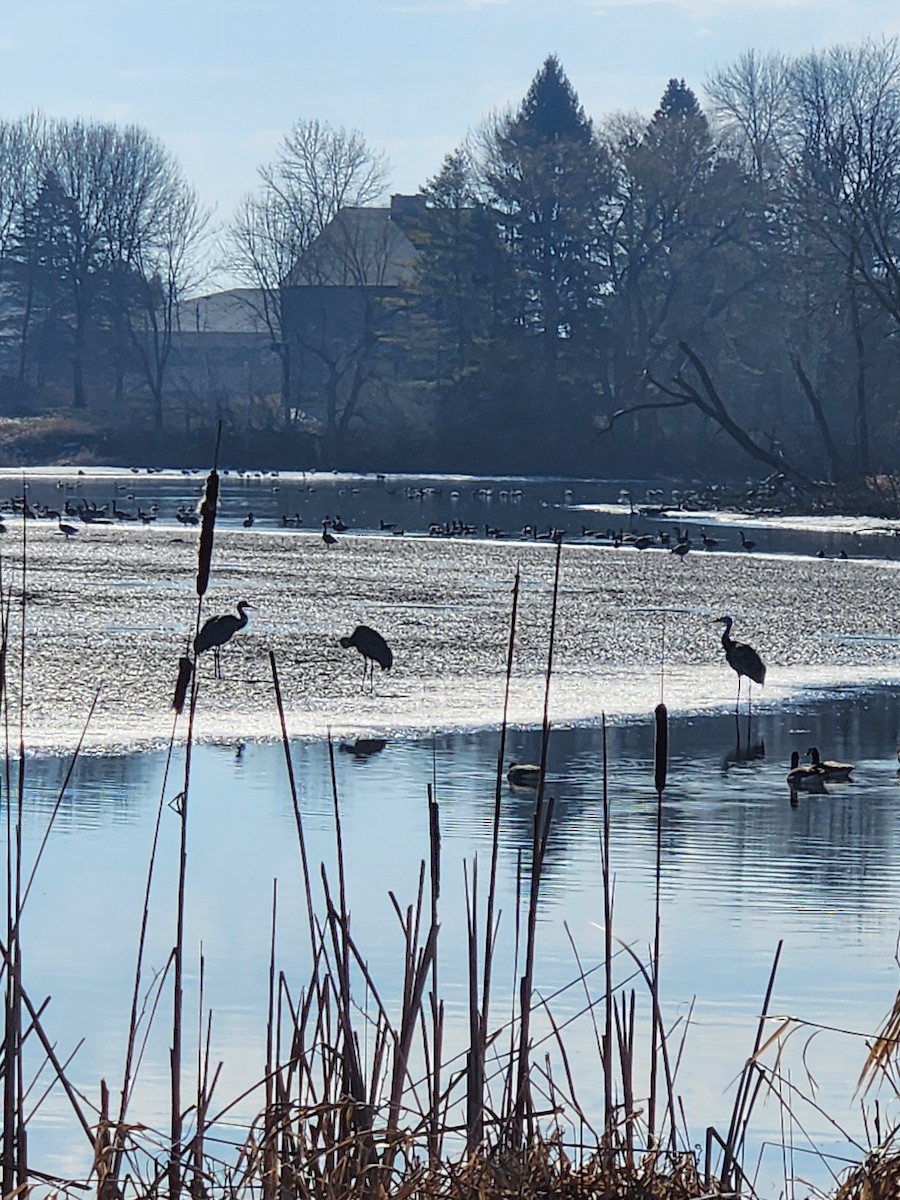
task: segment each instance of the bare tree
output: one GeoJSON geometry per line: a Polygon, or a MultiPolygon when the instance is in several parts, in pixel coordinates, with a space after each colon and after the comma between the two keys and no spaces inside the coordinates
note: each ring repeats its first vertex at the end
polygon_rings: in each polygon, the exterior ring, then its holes
{"type": "Polygon", "coordinates": [[[174,172],[168,179],[164,205],[158,215],[153,236],[145,238],[138,244],[133,260],[134,302],[125,309],[130,339],[151,394],[154,426],[161,431],[164,424],[164,383],[176,329],[178,305],[184,296],[201,285],[199,259],[210,214],[199,205],[195,192],[174,172]]]}
{"type": "Polygon", "coordinates": [[[27,236],[28,215],[32,210],[38,192],[46,148],[47,123],[39,113],[15,121],[0,123],[0,325],[4,339],[18,344],[17,375],[21,381],[25,378],[28,338],[33,300],[33,274],[26,269],[21,247],[27,236]]]}
{"type": "Polygon", "coordinates": [[[784,152],[784,140],[791,113],[791,77],[787,60],[777,52],[763,55],[751,50],[741,55],[733,65],[718,70],[707,78],[705,90],[710,101],[709,113],[721,134],[730,139],[745,157],[755,179],[760,184],[779,174],[784,152]]]}
{"type": "Polygon", "coordinates": [[[825,53],[809,55],[792,65],[791,76],[793,122],[789,140],[790,172],[786,181],[793,220],[804,236],[814,258],[835,262],[842,310],[846,313],[848,343],[854,360],[854,430],[859,471],[870,471],[870,390],[868,366],[872,350],[868,333],[874,306],[888,313],[895,326],[900,323],[900,60],[897,40],[835,48],[825,53]]]}
{"type": "Polygon", "coordinates": [[[316,120],[299,120],[285,137],[273,163],[260,168],[261,190],[243,200],[226,234],[223,252],[225,266],[253,291],[247,301],[268,329],[282,368],[282,407],[284,423],[289,423],[297,386],[293,371],[291,341],[285,322],[285,287],[309,284],[308,269],[300,265],[312,245],[343,208],[367,206],[384,193],[389,169],[384,155],[371,149],[359,132],[333,128],[316,120]]]}
{"type": "Polygon", "coordinates": [[[224,249],[224,266],[251,290],[244,301],[268,331],[272,347],[281,364],[282,423],[289,425],[293,405],[292,358],[290,338],[286,337],[282,303],[284,295],[282,283],[310,244],[308,227],[298,225],[289,207],[278,192],[265,185],[260,194],[247,196],[242,200],[228,229],[224,249]]]}

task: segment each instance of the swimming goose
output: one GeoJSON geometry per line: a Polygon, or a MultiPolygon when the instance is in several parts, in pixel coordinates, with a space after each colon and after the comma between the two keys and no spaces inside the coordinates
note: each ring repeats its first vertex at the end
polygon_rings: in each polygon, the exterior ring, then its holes
{"type": "Polygon", "coordinates": [[[794,750],[791,755],[791,766],[786,778],[789,787],[792,792],[799,790],[821,792],[825,792],[825,773],[821,765],[811,764],[800,766],[800,754],[794,750]]]}
{"type": "Polygon", "coordinates": [[[811,765],[822,770],[826,779],[834,781],[843,781],[848,780],[855,765],[847,763],[830,760],[821,761],[818,748],[812,746],[806,752],[811,761],[811,765]]]}

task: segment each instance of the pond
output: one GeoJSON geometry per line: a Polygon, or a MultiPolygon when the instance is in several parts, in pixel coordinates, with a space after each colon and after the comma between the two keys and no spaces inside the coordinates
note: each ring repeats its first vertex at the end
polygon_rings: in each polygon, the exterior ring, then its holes
{"type": "MultiPolygon", "coordinates": [[[[793,1020],[780,1065],[787,1082],[819,1105],[795,1103],[795,1127],[786,1131],[780,1105],[758,1104],[747,1165],[774,1195],[789,1134],[793,1174],[828,1187],[828,1169],[808,1145],[833,1155],[836,1172],[864,1131],[853,1091],[871,1039],[898,992],[897,737],[900,730],[900,671],[889,535],[855,534],[840,522],[810,522],[803,537],[855,551],[847,561],[781,546],[782,531],[767,530],[777,550],[696,552],[686,558],[606,544],[562,545],[550,685],[547,794],[555,798],[540,899],[535,987],[560,1023],[578,1015],[602,991],[603,897],[600,868],[605,713],[615,935],[644,960],[653,935],[658,798],[654,795],[652,711],[662,694],[671,712],[669,773],[661,810],[661,996],[665,1018],[685,1040],[677,1084],[694,1142],[712,1125],[724,1133],[779,943],[783,943],[770,1011],[793,1020]],[[768,662],[767,685],[734,715],[736,679],[723,660],[715,617],[727,611],[768,662]],[[851,781],[791,802],[785,779],[790,752],[811,746],[856,763],[851,781]]],[[[212,1010],[212,1058],[224,1064],[216,1093],[223,1104],[263,1075],[273,894],[277,879],[276,961],[298,991],[309,971],[299,846],[271,673],[276,663],[308,852],[320,905],[319,862],[334,879],[336,792],[354,937],[387,1004],[399,1002],[402,936],[388,892],[410,905],[429,846],[428,786],[439,804],[442,847],[440,970],[448,1019],[448,1057],[466,1046],[466,888],[477,858],[483,894],[490,851],[513,582],[520,581],[505,762],[538,760],[557,547],[544,544],[355,533],[328,551],[317,534],[282,527],[276,517],[219,529],[207,612],[231,609],[242,596],[254,604],[250,623],[222,651],[222,681],[203,658],[189,789],[186,1010],[197,1029],[201,954],[204,1010],[212,1010]],[[379,627],[394,648],[395,665],[363,693],[359,657],[336,640],[363,620],[379,627]],[[347,752],[360,736],[371,740],[369,755],[347,752]]],[[[88,526],[69,542],[47,521],[12,524],[3,545],[3,583],[26,602],[10,611],[12,748],[21,712],[26,744],[22,822],[26,874],[54,818],[26,908],[23,930],[24,981],[34,1003],[53,997],[43,1020],[80,1091],[96,1104],[100,1078],[120,1086],[148,864],[159,819],[143,986],[149,996],[173,946],[185,727],[170,710],[176,662],[196,626],[196,530],[161,522],[88,526]],[[85,743],[59,801],[76,741],[85,743]]],[[[498,1025],[508,1012],[516,971],[515,918],[532,847],[534,796],[502,783],[495,1004],[498,1025]]],[[[53,1088],[32,1118],[31,1157],[40,1170],[83,1178],[91,1155],[62,1095],[53,1088]]],[[[147,1125],[166,1125],[171,1001],[165,998],[149,1032],[132,1113],[147,1125]]],[[[603,1095],[590,1020],[568,1023],[564,1037],[585,1112],[596,1116],[603,1095]]],[[[644,993],[628,957],[617,954],[614,982],[644,993]]],[[[246,1121],[261,1107],[255,1092],[229,1118],[246,1121]]]]}

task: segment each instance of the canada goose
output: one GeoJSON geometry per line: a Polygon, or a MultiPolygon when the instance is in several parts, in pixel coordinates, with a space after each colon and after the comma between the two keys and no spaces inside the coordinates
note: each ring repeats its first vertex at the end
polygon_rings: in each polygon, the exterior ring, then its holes
{"type": "Polygon", "coordinates": [[[853,764],[846,763],[830,760],[821,761],[818,747],[810,747],[806,752],[811,761],[813,768],[821,769],[826,780],[839,781],[844,781],[849,779],[851,773],[854,768],[853,764]]]}
{"type": "Polygon", "coordinates": [[[800,754],[794,750],[791,755],[791,766],[786,778],[789,787],[792,792],[799,790],[821,792],[825,792],[825,772],[821,767],[814,764],[800,765],[800,754]]]}
{"type": "Polygon", "coordinates": [[[507,768],[507,780],[512,786],[531,788],[538,788],[540,776],[540,766],[531,764],[518,764],[512,761],[507,768]]]}

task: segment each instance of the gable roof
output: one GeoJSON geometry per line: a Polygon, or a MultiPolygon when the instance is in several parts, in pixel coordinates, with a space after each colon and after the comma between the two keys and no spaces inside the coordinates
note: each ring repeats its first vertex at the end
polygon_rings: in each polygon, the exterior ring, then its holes
{"type": "Polygon", "coordinates": [[[285,280],[285,286],[395,287],[410,283],[413,275],[418,252],[396,218],[394,204],[390,207],[342,208],[298,260],[285,280]]]}
{"type": "Polygon", "coordinates": [[[224,291],[190,298],[178,304],[177,327],[182,334],[203,333],[234,334],[260,334],[266,332],[266,326],[260,315],[262,308],[262,294],[260,289],[246,288],[235,288],[224,291]]]}

